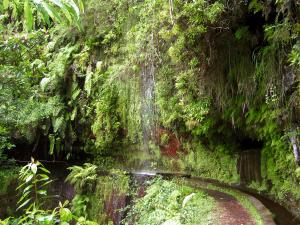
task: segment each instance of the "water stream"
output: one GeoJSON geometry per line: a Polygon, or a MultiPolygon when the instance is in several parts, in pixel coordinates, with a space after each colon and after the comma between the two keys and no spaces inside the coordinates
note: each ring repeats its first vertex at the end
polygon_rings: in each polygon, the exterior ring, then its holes
{"type": "Polygon", "coordinates": [[[142,66],[141,79],[141,115],[142,137],[142,147],[144,151],[150,152],[149,146],[149,142],[153,140],[155,127],[155,118],[154,95],[154,88],[155,84],[154,79],[155,68],[153,62],[148,63],[142,66]]]}

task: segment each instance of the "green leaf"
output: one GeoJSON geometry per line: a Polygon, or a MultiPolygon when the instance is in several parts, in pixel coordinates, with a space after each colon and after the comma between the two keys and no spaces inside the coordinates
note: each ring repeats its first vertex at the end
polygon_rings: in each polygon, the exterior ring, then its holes
{"type": "Polygon", "coordinates": [[[52,155],[54,154],[55,142],[55,136],[53,135],[49,135],[50,146],[49,149],[49,154],[52,155]]]}
{"type": "Polygon", "coordinates": [[[61,208],[60,211],[60,217],[61,221],[67,222],[71,221],[73,216],[72,215],[71,211],[67,208],[61,208]]]}
{"type": "Polygon", "coordinates": [[[47,3],[43,1],[42,3],[41,1],[41,5],[52,19],[57,22],[61,23],[63,21],[61,17],[55,8],[47,3]]]}
{"type": "Polygon", "coordinates": [[[50,171],[48,170],[44,167],[40,167],[40,171],[41,170],[49,174],[50,174],[50,171]]]}
{"type": "Polygon", "coordinates": [[[63,127],[64,123],[64,118],[62,115],[61,117],[55,118],[54,121],[53,126],[54,132],[58,132],[59,129],[63,127]]]}
{"type": "Polygon", "coordinates": [[[50,83],[51,79],[47,77],[45,77],[41,80],[40,85],[40,86],[43,92],[46,90],[48,84],[50,83]]]}
{"type": "Polygon", "coordinates": [[[45,9],[43,7],[40,0],[33,0],[33,1],[37,8],[38,13],[41,14],[42,17],[45,23],[49,26],[50,26],[50,19],[49,15],[45,9]]]}
{"type": "Polygon", "coordinates": [[[68,0],[68,2],[69,4],[67,5],[70,5],[76,14],[79,19],[80,13],[80,11],[78,7],[73,0],[68,0]]]}
{"type": "Polygon", "coordinates": [[[256,0],[252,0],[249,4],[248,9],[249,7],[249,10],[254,12],[254,14],[255,14],[263,10],[263,5],[259,2],[256,0]]]}
{"type": "Polygon", "coordinates": [[[70,120],[71,118],[71,121],[75,121],[74,120],[77,114],[77,108],[78,107],[74,108],[72,112],[71,116],[70,120]]]}
{"type": "Polygon", "coordinates": [[[27,191],[27,192],[22,194],[21,198],[18,200],[17,204],[20,204],[31,192],[32,191],[27,191]]]}
{"type": "Polygon", "coordinates": [[[10,4],[9,5],[9,0],[3,0],[3,9],[6,10],[8,9],[10,4]]]}
{"type": "Polygon", "coordinates": [[[53,180],[50,180],[46,182],[41,185],[40,187],[44,187],[44,186],[48,185],[48,184],[53,182],[53,180]]]}
{"type": "Polygon", "coordinates": [[[72,24],[73,20],[73,14],[71,9],[70,11],[70,9],[66,4],[62,4],[64,5],[61,7],[62,12],[63,12],[65,17],[66,17],[69,22],[69,24],[72,24]]]}
{"type": "Polygon", "coordinates": [[[76,99],[79,95],[81,92],[82,91],[78,88],[79,89],[75,89],[72,94],[72,100],[76,100],[76,99]]]}
{"type": "Polygon", "coordinates": [[[27,183],[32,180],[32,179],[34,175],[31,175],[27,177],[25,181],[27,183]]]}
{"type": "Polygon", "coordinates": [[[30,202],[31,198],[29,199],[28,199],[17,208],[17,210],[21,209],[22,208],[28,204],[30,202]]]}
{"type": "Polygon", "coordinates": [[[41,195],[47,196],[47,191],[45,190],[38,190],[37,193],[41,195]]]}
{"type": "Polygon", "coordinates": [[[59,7],[63,13],[65,17],[66,17],[70,24],[73,22],[74,11],[71,7],[64,3],[59,0],[51,0],[51,2],[59,7]]]}
{"type": "Polygon", "coordinates": [[[23,194],[24,193],[31,189],[33,185],[29,185],[23,190],[23,194]]]}
{"type": "Polygon", "coordinates": [[[78,4],[77,4],[82,14],[83,12],[84,14],[85,9],[84,4],[82,0],[77,0],[78,4]]]}
{"type": "Polygon", "coordinates": [[[29,0],[25,0],[24,5],[24,15],[26,27],[28,32],[32,31],[33,27],[34,21],[31,5],[30,6],[29,0]]]}
{"type": "Polygon", "coordinates": [[[59,224],[62,225],[69,225],[69,223],[67,222],[63,221],[59,224]]]}

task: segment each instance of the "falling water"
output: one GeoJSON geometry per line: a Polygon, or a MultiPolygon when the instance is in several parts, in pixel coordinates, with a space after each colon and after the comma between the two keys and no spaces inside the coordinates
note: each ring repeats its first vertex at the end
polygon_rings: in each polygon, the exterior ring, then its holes
{"type": "Polygon", "coordinates": [[[151,35],[147,36],[150,38],[148,44],[147,48],[145,51],[147,56],[145,61],[142,65],[141,72],[141,120],[143,144],[143,150],[150,154],[149,143],[154,139],[155,123],[155,105],[154,101],[155,83],[155,62],[154,64],[155,59],[153,49],[155,49],[154,38],[154,34],[152,30],[151,35]]]}
{"type": "Polygon", "coordinates": [[[154,95],[154,90],[155,84],[154,79],[155,67],[153,62],[149,62],[148,64],[144,64],[142,67],[141,78],[141,120],[143,144],[143,150],[148,152],[149,154],[149,143],[153,140],[155,127],[155,118],[154,95]]]}

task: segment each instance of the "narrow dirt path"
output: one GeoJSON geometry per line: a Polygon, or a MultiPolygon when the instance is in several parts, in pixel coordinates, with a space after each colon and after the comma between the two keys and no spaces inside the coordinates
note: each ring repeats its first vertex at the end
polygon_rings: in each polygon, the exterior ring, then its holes
{"type": "Polygon", "coordinates": [[[214,198],[217,202],[217,205],[216,214],[220,217],[216,220],[218,221],[218,225],[253,225],[257,224],[255,222],[245,208],[232,196],[225,193],[213,190],[205,189],[203,190],[210,196],[214,198]]]}

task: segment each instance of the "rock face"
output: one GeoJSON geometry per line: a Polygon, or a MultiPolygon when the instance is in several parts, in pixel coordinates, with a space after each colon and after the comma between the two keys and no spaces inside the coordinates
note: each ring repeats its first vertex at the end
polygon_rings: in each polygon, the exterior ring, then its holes
{"type": "Polygon", "coordinates": [[[163,128],[158,128],[156,131],[156,139],[160,147],[160,148],[162,155],[170,157],[177,157],[180,150],[180,143],[178,139],[175,134],[163,128]],[[165,139],[167,140],[163,141],[162,142],[163,137],[167,137],[165,139]]]}
{"type": "Polygon", "coordinates": [[[248,184],[252,182],[252,181],[261,182],[261,174],[260,155],[260,151],[256,149],[252,149],[250,150],[246,150],[241,152],[238,160],[237,167],[238,171],[240,175],[240,180],[241,184],[248,184]]]}
{"type": "Polygon", "coordinates": [[[114,225],[120,225],[124,215],[124,210],[122,210],[126,207],[127,201],[126,195],[124,193],[120,193],[117,189],[113,189],[108,199],[105,203],[105,211],[107,216],[112,220],[114,225]]]}

